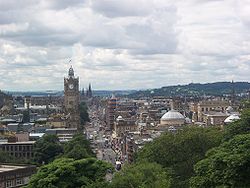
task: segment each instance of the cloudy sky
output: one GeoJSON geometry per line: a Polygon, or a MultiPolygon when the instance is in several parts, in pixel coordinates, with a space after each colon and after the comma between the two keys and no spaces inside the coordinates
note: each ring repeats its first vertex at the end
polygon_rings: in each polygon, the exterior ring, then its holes
{"type": "Polygon", "coordinates": [[[250,0],[0,0],[0,90],[44,90],[48,89],[63,90],[63,78],[67,73],[69,62],[71,58],[75,72],[80,78],[81,87],[86,87],[90,81],[95,89],[132,89],[155,88],[163,86],[196,82],[202,83],[220,81],[250,81],[250,0]]]}

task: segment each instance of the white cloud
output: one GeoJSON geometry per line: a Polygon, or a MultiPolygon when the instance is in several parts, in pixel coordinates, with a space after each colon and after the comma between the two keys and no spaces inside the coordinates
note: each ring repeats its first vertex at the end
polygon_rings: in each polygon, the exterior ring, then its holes
{"type": "Polygon", "coordinates": [[[89,82],[93,83],[94,89],[126,89],[160,87],[166,85],[180,84],[192,82],[209,82],[230,80],[249,81],[250,63],[250,0],[239,1],[233,0],[192,0],[188,1],[156,0],[149,1],[143,0],[134,1],[130,0],[65,0],[59,1],[43,0],[35,1],[22,0],[18,1],[12,0],[0,0],[0,85],[0,89],[19,90],[63,89],[63,78],[67,73],[69,59],[72,59],[76,74],[80,77],[82,87],[86,87],[89,82]]]}

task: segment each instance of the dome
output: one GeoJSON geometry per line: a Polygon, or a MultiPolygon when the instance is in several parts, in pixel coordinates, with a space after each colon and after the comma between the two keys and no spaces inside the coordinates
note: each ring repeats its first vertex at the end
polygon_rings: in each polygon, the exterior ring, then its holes
{"type": "Polygon", "coordinates": [[[118,116],[116,120],[117,121],[122,121],[123,119],[123,117],[122,116],[118,116]]]}
{"type": "Polygon", "coordinates": [[[224,120],[224,123],[230,123],[234,121],[241,119],[240,118],[238,115],[234,114],[232,115],[231,115],[224,120]]]}
{"type": "Polygon", "coordinates": [[[226,111],[231,112],[235,109],[232,108],[232,106],[228,106],[226,109],[226,111]]]}
{"type": "Polygon", "coordinates": [[[185,119],[183,115],[177,111],[175,110],[171,110],[169,111],[162,116],[161,119],[162,120],[184,120],[185,119]]]}
{"type": "Polygon", "coordinates": [[[190,124],[192,123],[191,119],[187,117],[185,119],[185,123],[190,124]]]}

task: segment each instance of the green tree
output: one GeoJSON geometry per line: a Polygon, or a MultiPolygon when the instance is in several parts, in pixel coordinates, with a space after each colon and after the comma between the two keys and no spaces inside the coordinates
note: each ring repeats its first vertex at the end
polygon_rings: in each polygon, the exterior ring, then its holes
{"type": "Polygon", "coordinates": [[[85,102],[81,102],[79,107],[80,113],[80,119],[81,125],[84,125],[85,123],[90,121],[88,112],[88,108],[85,102]]]}
{"type": "Polygon", "coordinates": [[[241,134],[246,134],[250,133],[250,110],[249,108],[245,108],[247,109],[244,109],[241,115],[241,119],[231,123],[231,124],[225,126],[225,130],[224,139],[227,140],[228,140],[232,138],[236,135],[241,134]]]}
{"type": "Polygon", "coordinates": [[[210,149],[220,144],[222,137],[222,132],[215,128],[203,128],[193,127],[192,128],[188,128],[179,131],[175,134],[169,133],[168,132],[153,141],[153,142],[146,145],[137,154],[136,161],[142,161],[155,162],[161,165],[165,168],[170,168],[173,170],[175,183],[174,182],[175,187],[187,187],[189,182],[189,178],[194,174],[193,165],[205,157],[205,153],[210,149]]]}
{"type": "Polygon", "coordinates": [[[240,104],[240,109],[248,109],[246,108],[250,109],[250,100],[249,99],[247,100],[242,100],[240,104]]]}
{"type": "Polygon", "coordinates": [[[84,137],[85,136],[81,134],[78,134],[74,135],[73,139],[66,143],[65,142],[64,148],[64,152],[63,157],[77,159],[87,158],[90,157],[94,157],[94,154],[90,146],[90,142],[84,137]]]}
{"type": "Polygon", "coordinates": [[[0,163],[6,163],[13,162],[14,161],[14,157],[10,156],[7,152],[3,151],[0,151],[0,163]]]}
{"type": "Polygon", "coordinates": [[[245,134],[241,135],[237,135],[232,139],[224,143],[220,146],[212,149],[207,152],[206,158],[202,160],[195,165],[195,169],[196,175],[190,181],[191,187],[198,188],[223,187],[233,187],[246,188],[250,186],[250,134],[245,134]]]}
{"type": "Polygon", "coordinates": [[[108,169],[112,169],[112,165],[103,161],[100,161],[94,158],[89,158],[78,160],[71,159],[67,158],[61,158],[54,161],[47,165],[40,167],[37,173],[32,176],[30,182],[26,188],[42,188],[46,187],[51,188],[72,188],[89,187],[93,184],[103,182],[105,181],[105,176],[108,169]]]}
{"type": "Polygon", "coordinates": [[[63,153],[63,148],[59,141],[58,137],[55,135],[45,135],[37,141],[34,145],[34,162],[38,163],[39,164],[46,164],[52,161],[58,156],[63,153]]]}
{"type": "Polygon", "coordinates": [[[32,161],[28,159],[22,158],[24,157],[16,157],[12,156],[8,153],[4,151],[0,151],[0,163],[9,163],[24,164],[28,164],[32,163],[32,161]]]}
{"type": "Polygon", "coordinates": [[[170,187],[172,180],[170,171],[164,170],[159,164],[153,163],[140,163],[138,164],[128,165],[124,167],[121,171],[116,174],[115,175],[109,187],[112,188],[166,188],[170,187]]]}
{"type": "Polygon", "coordinates": [[[25,110],[23,113],[23,123],[26,123],[30,121],[30,114],[28,110],[25,110]]]}

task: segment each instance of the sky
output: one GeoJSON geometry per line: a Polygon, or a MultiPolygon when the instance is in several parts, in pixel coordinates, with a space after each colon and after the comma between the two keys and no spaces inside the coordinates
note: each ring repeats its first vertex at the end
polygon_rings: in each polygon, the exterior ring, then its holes
{"type": "Polygon", "coordinates": [[[22,91],[63,90],[63,77],[66,76],[71,63],[80,81],[80,87],[87,87],[91,82],[93,89],[113,90],[118,89],[139,89],[156,88],[164,86],[191,83],[202,83],[222,81],[250,81],[250,0],[104,0],[0,0],[0,90],[22,91]]]}

